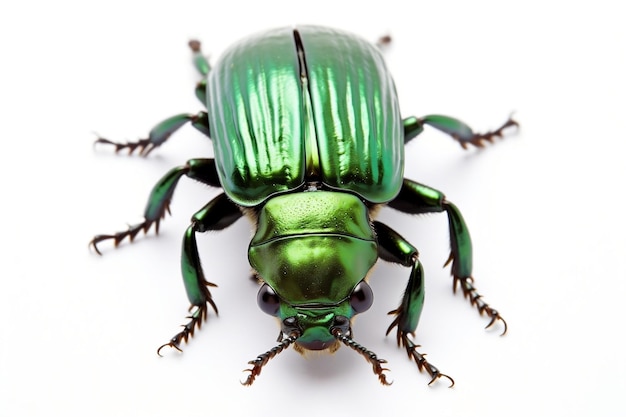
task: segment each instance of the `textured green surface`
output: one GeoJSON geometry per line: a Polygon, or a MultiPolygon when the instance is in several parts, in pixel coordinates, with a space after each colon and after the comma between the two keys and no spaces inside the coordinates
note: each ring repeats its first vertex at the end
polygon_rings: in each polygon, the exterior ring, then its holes
{"type": "Polygon", "coordinates": [[[375,47],[355,36],[324,28],[306,26],[297,29],[301,36],[304,53],[298,58],[299,47],[292,28],[273,30],[244,39],[228,50],[209,74],[207,94],[210,131],[214,144],[220,179],[228,196],[242,206],[256,206],[275,193],[296,189],[308,180],[320,180],[328,186],[353,191],[369,201],[379,203],[387,202],[397,195],[402,183],[404,150],[404,129],[399,112],[395,88],[379,52],[375,47]]]}
{"type": "Polygon", "coordinates": [[[210,73],[208,83],[208,103],[209,123],[219,169],[220,180],[228,196],[240,205],[251,206],[256,205],[275,192],[288,190],[301,186],[304,176],[304,157],[303,138],[305,118],[302,113],[303,105],[299,70],[292,29],[281,29],[264,33],[263,38],[255,36],[242,40],[227,51],[210,73]]]}
{"type": "Polygon", "coordinates": [[[249,256],[251,265],[282,299],[293,305],[325,305],[336,304],[347,298],[356,285],[363,279],[377,260],[377,248],[375,236],[369,222],[366,208],[360,200],[352,194],[318,191],[275,196],[264,206],[259,215],[259,227],[250,245],[249,256]]]}
{"type": "Polygon", "coordinates": [[[400,190],[403,176],[404,156],[404,132],[394,83],[378,49],[363,39],[334,29],[310,26],[298,27],[305,53],[317,139],[324,182],[329,185],[354,191],[369,201],[380,203],[386,202],[394,198],[400,190]]]}

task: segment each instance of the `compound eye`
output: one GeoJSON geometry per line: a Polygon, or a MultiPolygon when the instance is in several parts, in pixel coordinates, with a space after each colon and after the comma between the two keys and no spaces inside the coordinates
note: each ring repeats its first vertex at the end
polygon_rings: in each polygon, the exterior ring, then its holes
{"type": "Polygon", "coordinates": [[[354,289],[350,296],[350,304],[352,308],[356,314],[366,311],[370,308],[373,303],[373,292],[371,288],[365,281],[361,281],[354,289]]]}
{"type": "Polygon", "coordinates": [[[278,312],[280,305],[280,300],[276,293],[266,284],[264,284],[259,291],[257,297],[257,302],[261,310],[267,314],[275,316],[278,312]]]}

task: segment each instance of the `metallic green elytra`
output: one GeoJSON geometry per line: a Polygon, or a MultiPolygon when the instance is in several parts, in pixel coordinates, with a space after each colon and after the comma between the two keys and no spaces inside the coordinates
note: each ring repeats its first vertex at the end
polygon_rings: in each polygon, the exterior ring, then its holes
{"type": "Polygon", "coordinates": [[[371,203],[385,203],[396,196],[402,186],[404,151],[403,127],[393,81],[377,48],[358,38],[325,28],[302,27],[296,33],[290,28],[279,29],[245,39],[229,49],[209,75],[207,93],[210,134],[213,142],[220,181],[228,197],[237,204],[248,207],[258,205],[275,193],[295,190],[312,179],[320,180],[326,187],[352,191],[371,203]]]}
{"type": "Polygon", "coordinates": [[[175,115],[154,126],[147,138],[128,143],[117,143],[101,137],[96,142],[145,155],[166,142],[173,133],[187,123],[212,139],[215,158],[190,159],[185,165],[170,170],[152,189],[144,215],[144,221],[122,232],[95,236],[90,243],[98,254],[100,241],[112,240],[116,246],[127,237],[132,241],[139,231],[158,230],[180,178],[185,176],[224,191],[195,213],[183,237],[181,265],[183,279],[191,308],[190,321],[165,345],[179,350],[208,315],[208,306],[218,313],[209,288],[216,286],[205,278],[196,243],[196,233],[225,229],[246,214],[256,226],[247,254],[255,277],[261,285],[256,301],[264,312],[280,319],[282,333],[276,346],[251,361],[245,385],[251,385],[269,360],[292,344],[301,354],[309,350],[335,351],[342,343],[363,356],[372,366],[381,383],[387,384],[385,361],[353,339],[352,318],[370,308],[374,295],[366,279],[378,259],[399,264],[410,269],[409,279],[400,305],[389,313],[395,316],[386,333],[396,328],[396,339],[421,371],[426,370],[432,382],[443,377],[455,382],[426,360],[410,337],[416,330],[424,301],[423,272],[417,249],[387,225],[373,219],[382,205],[410,214],[447,212],[451,245],[450,259],[455,290],[459,284],[466,298],[491,320],[487,327],[501,320],[505,334],[507,325],[498,312],[483,301],[473,285],[471,238],[461,213],[440,191],[404,178],[404,145],[422,132],[426,124],[447,134],[464,147],[482,145],[518,123],[511,119],[495,130],[479,135],[459,119],[438,115],[401,117],[394,82],[378,48],[353,34],[323,27],[303,26],[271,30],[245,38],[227,50],[213,68],[202,53],[199,41],[190,41],[194,64],[203,77],[194,90],[207,111],[175,115]]]}

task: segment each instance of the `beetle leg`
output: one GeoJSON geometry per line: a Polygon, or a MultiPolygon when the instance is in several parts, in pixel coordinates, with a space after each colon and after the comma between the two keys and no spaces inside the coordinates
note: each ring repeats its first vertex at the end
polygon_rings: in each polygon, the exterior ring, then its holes
{"type": "Polygon", "coordinates": [[[193,53],[193,62],[194,66],[203,77],[201,81],[197,83],[195,90],[195,95],[206,108],[207,102],[207,97],[206,93],[207,83],[207,76],[211,69],[207,57],[202,53],[200,41],[192,40],[188,44],[193,53]]]}
{"type": "Polygon", "coordinates": [[[378,254],[380,258],[386,261],[395,263],[412,268],[411,273],[401,305],[391,313],[397,316],[387,332],[388,334],[394,326],[398,325],[398,332],[397,343],[401,344],[401,333],[413,333],[417,327],[424,301],[423,280],[423,273],[421,265],[418,259],[418,253],[417,249],[391,228],[380,222],[376,221],[373,222],[376,233],[379,246],[378,254]]]}
{"type": "MultiPolygon", "coordinates": [[[[168,140],[170,136],[188,122],[191,122],[192,126],[209,137],[209,128],[208,115],[204,110],[194,115],[187,113],[179,114],[166,119],[162,121],[152,128],[147,138],[141,139],[134,142],[121,143],[112,141],[108,139],[100,137],[95,141],[95,145],[99,143],[113,145],[116,153],[123,149],[127,149],[129,154],[132,154],[137,148],[140,155],[145,156],[168,140]]],[[[193,62],[195,67],[204,78],[197,85],[195,89],[195,94],[205,107],[206,105],[206,77],[210,71],[210,65],[207,58],[202,54],[200,41],[194,40],[190,40],[189,45],[193,53],[193,62]]]]}
{"type": "MultiPolygon", "coordinates": [[[[207,80],[206,78],[198,82],[195,89],[195,94],[198,99],[202,104],[202,105],[206,107],[207,105],[207,96],[206,92],[207,86],[207,80]]],[[[206,132],[202,132],[204,133],[208,136],[210,136],[208,132],[208,123],[207,121],[206,132]]]]}
{"type": "Polygon", "coordinates": [[[386,334],[390,333],[397,326],[396,338],[398,345],[405,348],[408,356],[415,361],[419,371],[426,371],[431,377],[429,384],[442,377],[448,378],[451,382],[450,387],[454,385],[452,378],[442,373],[433,365],[426,360],[425,355],[417,351],[417,346],[408,336],[414,335],[424,303],[423,270],[419,261],[417,249],[391,228],[382,223],[376,221],[373,223],[376,231],[379,245],[379,257],[383,260],[403,265],[411,268],[411,274],[400,305],[397,309],[388,313],[396,316],[388,328],[386,334]]]}
{"type": "Polygon", "coordinates": [[[424,125],[428,125],[449,135],[461,145],[466,150],[469,144],[478,147],[484,147],[484,141],[492,143],[494,138],[503,136],[503,132],[506,128],[514,126],[518,127],[520,125],[511,117],[504,123],[498,129],[484,133],[476,133],[465,123],[457,119],[448,116],[436,115],[429,115],[421,118],[413,117],[409,117],[403,120],[405,137],[404,142],[408,142],[420,134],[424,130],[424,125]]]}
{"type": "Polygon", "coordinates": [[[132,242],[136,235],[142,230],[146,233],[154,223],[156,233],[158,234],[160,221],[169,210],[169,206],[176,186],[180,178],[184,175],[208,185],[216,187],[220,187],[219,179],[217,174],[214,159],[191,159],[183,166],[178,167],[171,170],[155,185],[150,194],[144,214],[144,222],[130,226],[128,230],[111,234],[95,236],[90,243],[97,253],[101,254],[97,246],[98,243],[105,240],[113,240],[116,247],[127,237],[132,242]]]}
{"type": "Polygon", "coordinates": [[[201,46],[201,42],[197,40],[190,40],[188,44],[193,54],[193,62],[194,66],[200,74],[206,78],[211,69],[210,65],[206,56],[202,53],[201,46]]]}
{"type": "Polygon", "coordinates": [[[193,335],[195,328],[199,328],[207,315],[207,306],[210,305],[217,315],[218,311],[208,287],[215,287],[216,285],[206,280],[199,258],[195,234],[201,232],[221,230],[229,226],[241,217],[242,213],[237,206],[233,203],[222,193],[211,201],[199,211],[192,216],[191,224],[186,231],[183,239],[181,263],[181,269],[187,295],[191,305],[189,310],[193,313],[188,317],[190,321],[183,326],[183,330],[175,335],[169,342],[161,346],[157,351],[159,355],[162,348],[166,346],[172,347],[180,351],[180,342],[186,342],[193,335]]]}
{"type": "Polygon", "coordinates": [[[464,297],[469,299],[471,304],[476,307],[480,314],[486,314],[491,320],[487,326],[491,326],[497,321],[501,321],[504,326],[503,336],[507,330],[506,321],[502,318],[497,310],[492,308],[484,302],[473,286],[472,269],[472,246],[470,234],[466,224],[460,212],[456,206],[445,199],[443,193],[427,186],[405,179],[400,192],[396,198],[388,204],[390,207],[409,214],[419,214],[445,211],[448,216],[451,250],[450,256],[444,266],[451,264],[451,272],[454,278],[453,283],[453,289],[456,293],[456,289],[460,283],[464,297]]]}
{"type": "Polygon", "coordinates": [[[112,141],[108,139],[100,137],[93,144],[100,144],[114,145],[116,153],[123,149],[128,149],[128,153],[131,154],[137,149],[140,156],[147,156],[151,151],[160,146],[169,139],[171,135],[187,123],[191,122],[192,126],[201,132],[208,136],[209,132],[208,114],[204,110],[194,115],[187,113],[179,114],[166,119],[157,124],[149,133],[148,137],[134,142],[121,143],[112,141]]]}

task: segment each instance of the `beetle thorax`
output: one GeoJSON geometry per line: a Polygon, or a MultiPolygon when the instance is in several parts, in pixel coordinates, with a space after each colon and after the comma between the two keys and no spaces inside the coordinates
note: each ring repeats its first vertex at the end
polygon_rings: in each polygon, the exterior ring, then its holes
{"type": "Polygon", "coordinates": [[[315,191],[282,195],[270,199],[259,212],[257,229],[249,248],[249,261],[260,276],[281,298],[291,305],[312,307],[337,304],[348,297],[353,289],[367,274],[377,260],[377,243],[370,221],[367,208],[361,200],[352,194],[326,191],[315,191]]]}

